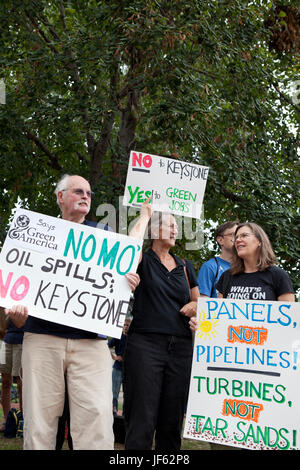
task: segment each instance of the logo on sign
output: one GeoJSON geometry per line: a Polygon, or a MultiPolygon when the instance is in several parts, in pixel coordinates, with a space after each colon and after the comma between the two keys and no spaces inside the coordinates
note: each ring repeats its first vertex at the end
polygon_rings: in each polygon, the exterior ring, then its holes
{"type": "Polygon", "coordinates": [[[136,152],[132,152],[132,170],[134,171],[138,171],[150,173],[150,169],[149,169],[152,165],[152,158],[150,155],[141,153],[137,154],[136,152]]]}
{"type": "Polygon", "coordinates": [[[8,235],[11,239],[19,239],[20,237],[20,233],[24,231],[28,226],[30,222],[30,220],[28,216],[26,215],[19,215],[16,220],[13,228],[9,230],[8,235]]]}
{"type": "Polygon", "coordinates": [[[51,234],[44,233],[45,227],[48,231],[54,229],[54,226],[50,226],[46,224],[40,219],[36,224],[43,227],[42,231],[38,230],[36,227],[30,226],[30,221],[29,217],[25,214],[21,214],[15,220],[13,228],[10,229],[8,233],[9,238],[27,243],[31,245],[34,245],[46,248],[57,250],[57,245],[55,242],[55,236],[51,234]]]}

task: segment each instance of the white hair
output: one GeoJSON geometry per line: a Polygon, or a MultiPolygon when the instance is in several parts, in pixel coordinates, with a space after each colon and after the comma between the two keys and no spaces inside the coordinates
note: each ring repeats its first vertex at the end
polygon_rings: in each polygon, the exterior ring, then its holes
{"type": "Polygon", "coordinates": [[[61,178],[58,182],[55,189],[54,193],[55,193],[58,206],[60,207],[60,205],[58,197],[58,192],[66,189],[67,188],[67,184],[68,180],[69,179],[71,175],[67,174],[66,174],[61,177],[61,178]]]}

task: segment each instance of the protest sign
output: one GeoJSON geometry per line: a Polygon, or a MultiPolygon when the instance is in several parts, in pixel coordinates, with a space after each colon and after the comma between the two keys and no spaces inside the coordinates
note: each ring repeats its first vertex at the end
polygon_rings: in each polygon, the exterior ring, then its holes
{"type": "Polygon", "coordinates": [[[255,450],[300,450],[300,402],[299,398],[300,368],[300,349],[299,304],[294,302],[263,301],[201,298],[198,302],[198,318],[199,326],[195,334],[195,340],[188,406],[184,433],[184,437],[255,450]]]}
{"type": "Polygon", "coordinates": [[[123,204],[129,206],[134,206],[139,207],[148,197],[152,196],[152,206],[155,211],[166,212],[186,217],[201,218],[201,210],[209,168],[207,167],[159,156],[147,154],[135,151],[131,151],[124,194],[123,204]]]}
{"type": "Polygon", "coordinates": [[[5,308],[17,304],[27,305],[30,315],[35,317],[89,331],[120,338],[129,303],[131,292],[124,274],[136,271],[141,249],[141,241],[122,235],[80,224],[22,209],[17,209],[0,255],[0,305],[5,308]]]}

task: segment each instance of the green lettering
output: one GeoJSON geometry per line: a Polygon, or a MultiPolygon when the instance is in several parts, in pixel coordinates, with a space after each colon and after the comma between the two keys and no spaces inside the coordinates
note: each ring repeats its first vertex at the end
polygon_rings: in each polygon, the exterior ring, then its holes
{"type": "Polygon", "coordinates": [[[213,436],[214,434],[214,429],[212,423],[211,418],[208,417],[205,422],[202,430],[203,434],[206,431],[208,431],[212,433],[213,436]]]}
{"type": "Polygon", "coordinates": [[[217,378],[213,378],[208,377],[207,380],[207,393],[213,395],[217,393],[217,388],[216,384],[217,382],[217,378]],[[210,382],[212,378],[213,385],[213,390],[210,390],[210,382]]]}
{"type": "Polygon", "coordinates": [[[77,259],[77,258],[82,240],[83,235],[83,231],[81,231],[78,243],[76,247],[75,244],[74,230],[71,228],[68,235],[63,256],[67,256],[70,246],[71,245],[72,246],[73,254],[74,258],[77,259]]]}
{"type": "Polygon", "coordinates": [[[216,422],[216,426],[215,435],[217,436],[218,431],[222,431],[221,432],[224,438],[226,438],[225,428],[226,430],[228,426],[228,423],[224,420],[220,418],[217,418],[216,422]]]}
{"type": "Polygon", "coordinates": [[[194,195],[191,193],[190,194],[190,198],[195,202],[196,202],[197,194],[196,192],[194,195]]]}
{"type": "Polygon", "coordinates": [[[268,446],[272,448],[272,447],[276,447],[278,443],[279,439],[278,431],[274,428],[270,427],[267,428],[268,432],[267,431],[268,439],[268,446]],[[276,437],[274,442],[272,444],[271,441],[271,432],[274,431],[276,437]]]}
{"type": "Polygon", "coordinates": [[[266,401],[272,401],[272,398],[268,398],[267,396],[270,392],[269,388],[273,388],[273,384],[269,384],[265,383],[263,385],[263,390],[262,399],[266,401]]]}
{"type": "Polygon", "coordinates": [[[112,269],[114,265],[118,250],[119,249],[120,241],[116,242],[113,246],[109,252],[108,253],[107,243],[107,239],[104,239],[102,244],[101,249],[97,263],[97,265],[100,265],[103,258],[103,266],[106,266],[110,261],[110,269],[112,269]]]}
{"type": "Polygon", "coordinates": [[[84,243],[82,247],[81,254],[82,260],[87,262],[88,261],[93,257],[95,252],[97,243],[96,242],[95,238],[92,234],[88,236],[84,243]],[[85,249],[86,251],[86,246],[87,246],[90,240],[92,240],[92,244],[91,251],[89,256],[86,256],[85,249]]]}
{"type": "Polygon", "coordinates": [[[239,397],[243,395],[243,383],[241,381],[237,380],[233,380],[232,383],[232,392],[234,397],[239,397]]]}
{"type": "Polygon", "coordinates": [[[130,194],[130,198],[129,203],[132,203],[139,189],[139,187],[137,187],[134,191],[133,193],[131,186],[128,186],[128,190],[130,194]]]}
{"type": "Polygon", "coordinates": [[[257,427],[257,439],[258,443],[260,438],[261,438],[264,444],[267,445],[268,443],[268,429],[266,426],[263,431],[262,429],[258,424],[257,427]]]}
{"type": "Polygon", "coordinates": [[[200,394],[201,392],[201,380],[206,378],[204,377],[198,376],[194,376],[193,379],[198,379],[198,383],[197,390],[200,394]]]}
{"type": "Polygon", "coordinates": [[[223,388],[228,396],[229,394],[228,388],[229,382],[227,379],[223,378],[219,378],[219,388],[218,393],[220,394],[222,390],[223,388]],[[224,382],[224,385],[221,383],[224,382]]]}
{"type": "Polygon", "coordinates": [[[285,441],[285,445],[284,446],[280,445],[280,441],[278,444],[279,449],[284,450],[285,450],[289,449],[290,445],[290,443],[288,439],[283,435],[283,432],[288,434],[289,432],[286,428],[282,428],[279,430],[279,434],[281,438],[285,441]]]}
{"type": "Polygon", "coordinates": [[[252,397],[255,393],[256,397],[260,399],[262,395],[261,391],[262,385],[262,383],[259,383],[258,386],[258,390],[256,387],[254,383],[252,382],[250,382],[249,396],[252,397]]]}
{"type": "Polygon", "coordinates": [[[144,191],[140,191],[138,192],[137,201],[138,203],[142,203],[144,202],[144,198],[143,197],[144,191]]]}
{"type": "Polygon", "coordinates": [[[135,256],[135,248],[133,245],[129,245],[123,249],[119,256],[118,261],[116,267],[118,274],[123,275],[124,275],[129,272],[133,263],[135,256]],[[121,260],[126,251],[130,249],[131,249],[132,252],[130,262],[127,268],[123,271],[121,271],[120,264],[121,260]]]}
{"type": "Polygon", "coordinates": [[[243,430],[239,428],[242,426],[246,426],[247,423],[243,422],[238,422],[237,424],[237,428],[242,434],[242,436],[243,437],[239,438],[235,435],[234,434],[234,438],[237,442],[241,442],[245,441],[245,434],[243,430]]]}
{"type": "Polygon", "coordinates": [[[199,432],[199,422],[201,419],[205,419],[205,416],[197,415],[191,415],[192,418],[196,418],[196,422],[195,431],[198,432],[199,432]]]}
{"type": "Polygon", "coordinates": [[[279,395],[282,398],[277,399],[275,395],[274,394],[273,398],[276,403],[284,403],[285,401],[286,400],[284,395],[279,390],[279,388],[282,388],[284,392],[286,389],[286,387],[282,386],[284,385],[279,384],[277,386],[276,384],[275,390],[279,395]]]}

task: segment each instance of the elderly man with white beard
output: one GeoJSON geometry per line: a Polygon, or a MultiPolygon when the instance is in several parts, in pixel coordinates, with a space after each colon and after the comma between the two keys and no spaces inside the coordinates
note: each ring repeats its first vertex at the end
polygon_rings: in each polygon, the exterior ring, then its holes
{"type": "MultiPolygon", "coordinates": [[[[24,428],[24,450],[55,450],[58,421],[63,412],[65,397],[65,380],[67,384],[70,411],[71,431],[74,450],[111,450],[114,446],[112,402],[112,383],[111,378],[112,362],[106,339],[94,333],[32,317],[25,306],[19,305],[6,312],[18,327],[25,324],[22,361],[23,383],[24,428]]],[[[90,208],[92,193],[89,182],[78,175],[64,175],[57,185],[55,192],[63,219],[82,224],[94,226],[106,230],[111,230],[108,226],[104,226],[85,220],[90,208]]],[[[129,272],[126,276],[132,291],[139,284],[139,275],[129,272]]]]}

